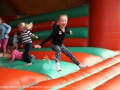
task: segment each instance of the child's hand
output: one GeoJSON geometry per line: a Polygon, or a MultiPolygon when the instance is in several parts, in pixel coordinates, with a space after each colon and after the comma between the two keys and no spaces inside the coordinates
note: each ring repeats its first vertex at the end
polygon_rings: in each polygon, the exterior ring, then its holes
{"type": "Polygon", "coordinates": [[[41,46],[39,45],[34,45],[34,48],[41,48],[41,46]]]}
{"type": "Polygon", "coordinates": [[[54,20],[51,24],[51,25],[55,24],[55,22],[54,20]]]}
{"type": "Polygon", "coordinates": [[[51,24],[52,27],[54,25],[52,24],[57,24],[57,21],[53,21],[51,24]]]}
{"type": "Polygon", "coordinates": [[[71,34],[73,34],[71,30],[70,33],[71,34]]]}
{"type": "Polygon", "coordinates": [[[38,36],[33,37],[36,39],[38,39],[38,36]]]}

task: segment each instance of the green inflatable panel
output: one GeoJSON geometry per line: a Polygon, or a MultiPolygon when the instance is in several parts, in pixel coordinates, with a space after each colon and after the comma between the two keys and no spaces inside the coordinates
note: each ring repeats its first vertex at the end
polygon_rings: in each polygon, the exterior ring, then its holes
{"type": "MultiPolygon", "coordinates": [[[[69,30],[70,30],[74,33],[71,35],[67,34],[66,37],[67,38],[88,38],[88,27],[80,27],[78,28],[69,28],[69,30]]],[[[35,32],[32,34],[36,34],[34,35],[38,36],[39,41],[40,39],[44,39],[48,37],[52,31],[53,30],[48,30],[46,31],[35,32]]],[[[10,44],[13,44],[13,37],[10,37],[9,42],[10,40],[10,44]]],[[[18,43],[22,41],[21,40],[20,38],[18,43]]],[[[32,38],[32,40],[37,40],[33,38],[32,38]]]]}
{"type": "Polygon", "coordinates": [[[88,16],[88,9],[89,11],[88,7],[89,9],[88,5],[85,5],[81,6],[74,8],[63,10],[52,12],[42,14],[38,15],[29,16],[29,17],[22,18],[15,20],[9,22],[11,23],[9,23],[12,27],[13,28],[17,27],[18,23],[23,22],[27,22],[27,23],[31,22],[36,23],[44,22],[54,20],[56,20],[59,15],[62,14],[67,14],[69,18],[71,18],[83,16],[88,16]]]}
{"type": "Polygon", "coordinates": [[[81,27],[77,28],[70,28],[68,29],[74,33],[71,35],[67,34],[66,37],[69,38],[88,38],[88,27],[81,27]]]}
{"type": "Polygon", "coordinates": [[[71,73],[75,72],[79,70],[78,66],[72,63],[66,62],[61,61],[61,67],[62,71],[61,72],[57,72],[56,69],[56,65],[54,60],[33,60],[33,62],[32,60],[33,64],[29,66],[24,66],[24,65],[26,62],[19,60],[15,60],[15,61],[11,63],[10,64],[8,60],[4,58],[0,58],[0,66],[3,67],[18,69],[30,71],[35,72],[42,74],[46,74],[44,75],[48,76],[48,79],[58,78],[59,77],[64,76],[71,73]]]}
{"type": "MultiPolygon", "coordinates": [[[[91,54],[102,57],[103,59],[107,59],[112,57],[118,55],[117,53],[111,50],[101,48],[91,47],[68,47],[69,50],[73,52],[81,52],[91,54]]],[[[30,51],[53,51],[49,48],[48,48],[34,49],[34,48],[30,51]]]]}
{"type": "Polygon", "coordinates": [[[117,53],[111,50],[101,48],[91,47],[73,47],[75,48],[71,47],[69,49],[73,52],[82,52],[91,54],[102,57],[103,59],[107,59],[112,57],[118,55],[117,53]]]}

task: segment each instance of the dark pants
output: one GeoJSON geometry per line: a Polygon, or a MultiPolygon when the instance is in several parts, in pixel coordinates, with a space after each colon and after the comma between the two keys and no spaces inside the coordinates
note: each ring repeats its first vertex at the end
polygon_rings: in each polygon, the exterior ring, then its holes
{"type": "Polygon", "coordinates": [[[28,63],[31,63],[31,59],[29,53],[32,47],[32,43],[26,43],[25,46],[25,50],[22,56],[23,60],[28,63]]]}
{"type": "Polygon", "coordinates": [[[81,64],[79,62],[74,56],[71,51],[68,50],[63,44],[60,46],[52,44],[51,47],[51,49],[55,51],[56,52],[55,57],[56,62],[60,62],[60,55],[62,51],[67,57],[68,57],[77,65],[81,64]]]}

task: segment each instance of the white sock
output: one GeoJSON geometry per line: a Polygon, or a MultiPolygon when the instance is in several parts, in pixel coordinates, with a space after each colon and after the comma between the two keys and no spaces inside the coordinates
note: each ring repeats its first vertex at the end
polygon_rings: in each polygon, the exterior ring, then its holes
{"type": "Polygon", "coordinates": [[[56,68],[58,72],[61,71],[60,64],[58,61],[56,64],[56,68]]]}
{"type": "Polygon", "coordinates": [[[88,67],[85,65],[80,64],[78,65],[80,69],[88,67]]]}

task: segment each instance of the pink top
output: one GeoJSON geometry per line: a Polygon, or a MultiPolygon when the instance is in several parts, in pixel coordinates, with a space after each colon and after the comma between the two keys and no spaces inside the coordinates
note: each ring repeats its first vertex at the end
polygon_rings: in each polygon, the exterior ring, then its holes
{"type": "Polygon", "coordinates": [[[11,54],[11,61],[14,61],[14,59],[22,59],[22,56],[23,52],[19,52],[18,50],[13,50],[11,54]]]}

